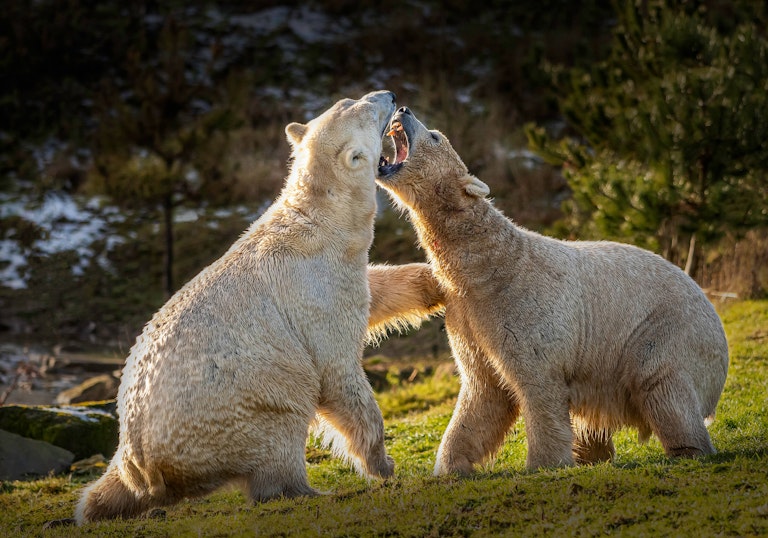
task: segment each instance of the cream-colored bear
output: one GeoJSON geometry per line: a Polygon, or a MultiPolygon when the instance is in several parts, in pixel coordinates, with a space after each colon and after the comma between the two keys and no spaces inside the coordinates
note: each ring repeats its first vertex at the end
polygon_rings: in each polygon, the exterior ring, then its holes
{"type": "Polygon", "coordinates": [[[371,296],[368,339],[375,342],[391,330],[398,331],[413,327],[418,327],[423,321],[444,309],[444,297],[437,281],[433,276],[430,266],[424,263],[411,263],[396,266],[382,265],[372,265],[367,269],[371,296]]]}
{"type": "Polygon", "coordinates": [[[134,516],[150,508],[173,503],[185,497],[204,495],[227,483],[239,483],[252,501],[315,494],[307,479],[304,455],[309,426],[317,413],[324,428],[334,427],[334,450],[350,459],[366,475],[387,477],[393,474],[393,461],[385,452],[382,417],[360,363],[368,324],[370,296],[367,277],[368,251],[372,240],[375,210],[375,175],[380,156],[384,130],[395,108],[395,94],[380,90],[358,100],[344,99],[307,124],[292,123],[285,129],[293,150],[293,164],[280,197],[219,260],[210,265],[179,291],[154,315],[132,348],[124,370],[118,397],[120,432],[119,446],[104,475],[85,490],[75,513],[78,523],[110,518],[134,516]]]}
{"type": "Polygon", "coordinates": [[[485,198],[490,189],[471,174],[443,134],[426,129],[407,108],[400,108],[392,120],[397,155],[393,163],[380,165],[378,182],[407,210],[445,295],[445,325],[462,380],[458,403],[438,451],[435,473],[467,473],[495,451],[520,413],[524,418],[528,444],[527,467],[553,466],[610,459],[614,453],[612,433],[624,425],[639,428],[641,440],[654,432],[669,456],[713,454],[714,449],[704,423],[714,415],[728,369],[728,350],[723,328],[714,308],[694,281],[661,257],[632,246],[610,242],[569,242],[552,239],[518,227],[503,215],[485,198]]]}

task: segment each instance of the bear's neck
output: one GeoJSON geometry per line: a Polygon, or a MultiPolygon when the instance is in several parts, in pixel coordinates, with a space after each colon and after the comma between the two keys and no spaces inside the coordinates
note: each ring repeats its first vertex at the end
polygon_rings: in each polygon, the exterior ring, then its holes
{"type": "Polygon", "coordinates": [[[359,259],[367,263],[367,254],[373,239],[374,220],[376,210],[375,183],[372,177],[368,185],[362,184],[353,188],[345,188],[338,182],[329,182],[305,172],[290,177],[281,197],[284,212],[292,214],[296,217],[288,219],[298,240],[305,241],[310,251],[322,249],[338,253],[348,260],[359,259]]]}
{"type": "Polygon", "coordinates": [[[453,211],[411,212],[411,218],[422,246],[425,250],[435,272],[440,280],[451,290],[462,295],[480,280],[493,277],[493,258],[499,256],[499,250],[503,248],[505,258],[521,243],[521,231],[487,200],[481,199],[464,211],[453,211]]]}

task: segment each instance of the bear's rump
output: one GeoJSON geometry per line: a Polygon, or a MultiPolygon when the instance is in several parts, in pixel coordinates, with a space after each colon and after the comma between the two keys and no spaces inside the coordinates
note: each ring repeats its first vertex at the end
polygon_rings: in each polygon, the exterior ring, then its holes
{"type": "Polygon", "coordinates": [[[263,409],[259,411],[231,407],[229,416],[199,416],[195,423],[175,426],[166,425],[163,432],[146,439],[141,465],[142,469],[159,471],[169,488],[183,489],[200,482],[223,483],[233,478],[248,475],[261,468],[285,465],[295,446],[305,446],[309,424],[315,413],[298,413],[292,410],[263,409]]]}

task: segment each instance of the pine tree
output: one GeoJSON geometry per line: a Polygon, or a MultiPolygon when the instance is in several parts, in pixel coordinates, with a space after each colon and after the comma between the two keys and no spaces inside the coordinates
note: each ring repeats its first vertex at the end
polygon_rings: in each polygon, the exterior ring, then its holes
{"type": "Polygon", "coordinates": [[[144,34],[133,49],[129,50],[124,68],[125,80],[120,84],[106,83],[99,102],[98,126],[95,131],[93,169],[90,175],[90,190],[104,193],[123,206],[158,210],[161,216],[164,239],[164,291],[169,297],[173,292],[174,210],[182,201],[196,198],[213,178],[201,176],[195,162],[198,153],[210,150],[216,134],[229,132],[237,123],[232,104],[207,77],[202,64],[189,62],[186,29],[169,16],[165,20],[156,37],[144,34]]]}
{"type": "Polygon", "coordinates": [[[735,2],[727,18],[704,2],[648,0],[615,4],[618,17],[608,57],[587,69],[551,69],[563,113],[582,138],[556,142],[547,137],[542,129],[528,126],[530,146],[562,165],[574,194],[566,208],[568,226],[585,233],[634,241],[659,251],[674,261],[685,259],[687,272],[693,272],[697,248],[727,232],[768,225],[768,41],[765,34],[765,8],[756,2],[735,2]]]}

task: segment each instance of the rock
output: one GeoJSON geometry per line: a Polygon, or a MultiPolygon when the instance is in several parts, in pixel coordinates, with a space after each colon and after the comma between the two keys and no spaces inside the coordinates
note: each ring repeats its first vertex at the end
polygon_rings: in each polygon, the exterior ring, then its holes
{"type": "Polygon", "coordinates": [[[101,454],[96,454],[88,458],[76,461],[70,465],[70,469],[74,476],[79,476],[97,474],[102,474],[105,470],[108,464],[108,460],[101,454]]]}
{"type": "Polygon", "coordinates": [[[48,475],[50,473],[61,473],[67,471],[75,457],[72,452],[42,441],[26,438],[11,432],[0,430],[0,480],[18,480],[48,475]]]}
{"type": "Polygon", "coordinates": [[[103,352],[89,351],[80,347],[65,346],[54,346],[53,353],[55,360],[55,370],[60,371],[76,371],[81,370],[89,372],[96,372],[109,373],[121,370],[124,365],[124,357],[108,356],[103,352]]]}
{"type": "Polygon", "coordinates": [[[119,384],[119,380],[111,375],[105,374],[89,378],[78,385],[63,391],[56,397],[56,403],[60,405],[67,405],[75,403],[109,400],[116,398],[119,384]]]}
{"type": "Polygon", "coordinates": [[[0,407],[0,428],[29,438],[44,441],[72,452],[77,459],[83,459],[99,453],[109,458],[117,448],[119,425],[114,413],[114,402],[103,402],[88,405],[58,406],[35,406],[9,405],[0,407]]]}

